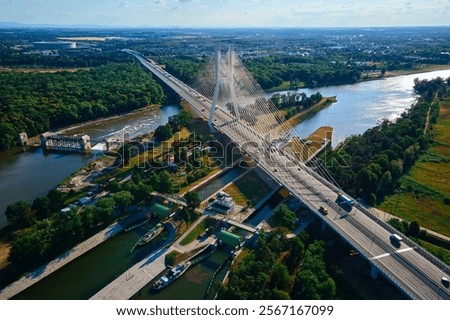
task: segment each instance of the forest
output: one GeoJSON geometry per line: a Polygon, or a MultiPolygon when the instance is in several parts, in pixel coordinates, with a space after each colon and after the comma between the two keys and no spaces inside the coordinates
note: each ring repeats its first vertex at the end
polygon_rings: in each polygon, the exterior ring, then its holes
{"type": "MultiPolygon", "coordinates": [[[[360,80],[362,70],[354,64],[348,64],[341,62],[333,62],[326,58],[315,58],[299,56],[292,57],[288,57],[281,55],[273,55],[273,56],[250,59],[246,59],[243,61],[245,65],[262,88],[266,90],[279,86],[285,81],[290,81],[299,88],[302,84],[308,87],[314,87],[328,85],[345,84],[354,83],[360,80]]],[[[192,82],[200,70],[205,66],[206,60],[203,58],[180,57],[162,58],[159,62],[165,65],[168,72],[173,74],[181,80],[188,83],[192,82]]]]}
{"type": "Polygon", "coordinates": [[[305,299],[332,299],[336,297],[336,284],[328,272],[325,263],[325,246],[323,241],[309,241],[308,236],[304,233],[296,237],[288,239],[281,232],[274,231],[266,236],[260,236],[256,248],[250,251],[246,250],[241,254],[243,258],[233,266],[229,275],[228,282],[224,285],[219,285],[219,299],[262,300],[305,299]]]}
{"type": "Polygon", "coordinates": [[[147,106],[151,104],[161,104],[165,98],[163,90],[150,74],[134,63],[109,63],[104,65],[86,70],[80,70],[76,72],[41,73],[0,72],[0,134],[0,150],[8,148],[14,145],[20,132],[25,131],[30,136],[36,135],[46,131],[84,121],[106,116],[125,112],[147,106]]]}
{"type": "Polygon", "coordinates": [[[360,80],[362,69],[353,63],[341,61],[334,61],[327,57],[292,56],[276,55],[255,59],[250,59],[243,61],[262,88],[267,89],[279,86],[285,81],[296,82],[298,87],[302,83],[307,87],[313,87],[329,85],[348,84],[354,83],[360,80]]]}
{"type": "Polygon", "coordinates": [[[332,175],[343,189],[354,197],[361,197],[371,205],[380,202],[384,196],[392,193],[398,186],[399,179],[408,172],[414,163],[432,142],[432,136],[425,128],[428,120],[430,125],[435,123],[438,116],[439,108],[438,100],[445,96],[450,82],[450,78],[446,80],[437,78],[432,80],[415,80],[414,90],[420,97],[416,103],[395,122],[386,121],[362,134],[347,138],[340,148],[325,155],[323,159],[332,175]]]}

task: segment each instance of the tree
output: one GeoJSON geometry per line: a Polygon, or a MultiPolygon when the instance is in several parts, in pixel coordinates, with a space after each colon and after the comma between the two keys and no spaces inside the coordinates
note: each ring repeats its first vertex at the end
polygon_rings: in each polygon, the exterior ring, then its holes
{"type": "Polygon", "coordinates": [[[41,220],[48,217],[50,213],[51,213],[49,208],[50,206],[50,201],[48,197],[47,196],[43,196],[43,197],[36,198],[33,202],[32,206],[31,208],[36,211],[36,217],[40,220],[41,220]]]}
{"type": "Polygon", "coordinates": [[[95,221],[100,222],[107,220],[108,218],[112,216],[114,209],[115,204],[115,200],[111,197],[106,197],[108,198],[103,198],[98,201],[95,208],[94,215],[95,221]]]}
{"type": "Polygon", "coordinates": [[[169,139],[173,134],[172,127],[171,129],[170,125],[161,125],[159,126],[158,126],[154,133],[154,136],[157,141],[164,141],[169,139]]]}
{"type": "Polygon", "coordinates": [[[120,191],[120,192],[113,194],[113,198],[116,204],[123,214],[125,211],[126,207],[130,205],[134,199],[133,195],[128,191],[120,191]]]}
{"type": "Polygon", "coordinates": [[[95,207],[91,205],[84,207],[82,211],[80,212],[80,216],[83,229],[88,230],[92,228],[93,228],[95,219],[95,207]]]}
{"type": "Polygon", "coordinates": [[[292,229],[295,225],[296,216],[294,212],[293,212],[284,204],[283,204],[279,206],[279,208],[275,211],[274,218],[277,223],[289,229],[292,229]]]}
{"type": "Polygon", "coordinates": [[[64,197],[63,193],[55,189],[53,189],[48,192],[47,196],[49,200],[49,209],[51,213],[57,212],[63,208],[64,206],[64,197]]]}
{"type": "Polygon", "coordinates": [[[278,289],[283,290],[289,290],[292,284],[292,278],[289,273],[288,269],[285,265],[278,261],[274,265],[273,269],[272,278],[272,286],[278,289]]]}
{"type": "Polygon", "coordinates": [[[413,221],[409,223],[408,234],[413,237],[418,237],[420,232],[420,227],[417,221],[413,221]]]}
{"type": "Polygon", "coordinates": [[[43,257],[47,255],[52,248],[53,243],[52,243],[55,232],[52,224],[48,220],[44,220],[30,228],[24,229],[17,233],[13,241],[10,254],[8,258],[11,262],[24,265],[30,263],[34,264],[42,260],[43,257]]]}
{"type": "Polygon", "coordinates": [[[170,193],[171,190],[173,186],[173,183],[170,176],[169,172],[165,170],[163,170],[159,175],[159,181],[160,179],[159,187],[159,191],[158,189],[156,190],[162,193],[170,193]]]}
{"type": "Polygon", "coordinates": [[[151,186],[149,186],[145,184],[142,182],[140,182],[136,187],[136,188],[133,194],[135,200],[139,202],[141,201],[145,201],[149,200],[152,190],[151,186]]]}
{"type": "Polygon", "coordinates": [[[106,186],[106,190],[107,190],[113,193],[119,192],[121,190],[121,186],[118,182],[117,180],[111,180],[113,181],[109,181],[106,186]]]}
{"type": "Polygon", "coordinates": [[[200,206],[201,202],[199,195],[197,192],[193,192],[189,191],[184,196],[184,197],[186,200],[187,204],[187,208],[190,212],[194,212],[196,208],[197,208],[200,206]]]}

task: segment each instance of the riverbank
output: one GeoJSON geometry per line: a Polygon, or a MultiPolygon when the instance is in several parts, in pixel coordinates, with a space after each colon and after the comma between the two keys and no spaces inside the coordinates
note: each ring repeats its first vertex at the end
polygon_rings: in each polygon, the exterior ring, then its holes
{"type": "Polygon", "coordinates": [[[83,254],[92,249],[101,243],[112,237],[122,230],[123,228],[119,223],[115,223],[107,228],[62,254],[50,262],[35,270],[29,273],[0,291],[0,300],[4,300],[9,299],[36,283],[47,276],[61,268],[83,254]]]}
{"type": "MultiPolygon", "coordinates": [[[[384,75],[381,74],[381,71],[368,73],[366,77],[362,76],[357,83],[363,82],[367,81],[380,80],[387,78],[413,74],[418,74],[435,71],[448,70],[450,69],[450,65],[427,65],[417,68],[419,69],[406,70],[402,70],[386,71],[384,75]]],[[[315,89],[318,87],[310,87],[306,86],[304,82],[297,82],[293,85],[290,81],[283,81],[279,86],[273,87],[265,90],[266,93],[274,93],[280,91],[286,91],[302,89],[315,89]]],[[[328,84],[323,86],[331,86],[346,85],[342,83],[337,83],[335,84],[328,84]]]]}
{"type": "Polygon", "coordinates": [[[406,70],[386,71],[386,72],[384,76],[386,78],[391,77],[395,77],[404,75],[417,74],[435,71],[448,70],[450,69],[450,65],[427,65],[429,66],[424,66],[418,69],[412,70],[406,70]]]}
{"type": "Polygon", "coordinates": [[[304,110],[296,114],[292,117],[288,119],[288,123],[293,127],[299,124],[303,121],[313,116],[322,110],[330,106],[334,103],[338,101],[337,100],[336,96],[332,96],[334,97],[326,97],[322,98],[322,100],[310,108],[306,110],[304,110]]]}

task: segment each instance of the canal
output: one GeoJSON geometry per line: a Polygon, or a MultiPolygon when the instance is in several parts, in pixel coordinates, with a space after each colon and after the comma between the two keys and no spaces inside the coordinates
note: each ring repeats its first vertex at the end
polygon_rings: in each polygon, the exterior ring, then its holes
{"type": "Polygon", "coordinates": [[[17,295],[13,299],[35,300],[37,299],[42,300],[46,299],[57,300],[63,299],[80,300],[84,300],[88,299],[132,266],[160,247],[164,243],[167,238],[167,232],[165,231],[157,238],[148,244],[136,250],[135,249],[131,255],[130,251],[139,238],[149,230],[155,223],[148,223],[128,232],[122,232],[97,246],[60,269],[51,274],[17,295]]]}
{"type": "Polygon", "coordinates": [[[255,227],[268,217],[270,214],[282,201],[284,199],[279,192],[276,192],[263,204],[250,215],[244,222],[247,223],[252,226],[255,227]]]}
{"type": "MultiPolygon", "coordinates": [[[[4,211],[9,204],[22,200],[31,202],[36,198],[45,194],[68,176],[86,164],[92,161],[102,153],[94,152],[88,154],[50,153],[44,152],[41,148],[35,149],[26,149],[19,146],[0,153],[0,228],[4,227],[7,223],[4,211]]],[[[78,127],[67,132],[71,134],[78,134],[85,133],[90,135],[93,141],[99,141],[103,139],[123,136],[134,137],[154,130],[161,124],[167,123],[169,117],[178,113],[181,107],[177,105],[171,105],[161,108],[154,108],[131,113],[123,116],[96,122],[92,122],[78,127]]]]}
{"type": "Polygon", "coordinates": [[[201,202],[206,199],[218,191],[226,185],[242,174],[246,170],[250,169],[239,166],[237,166],[230,169],[224,173],[205,184],[194,190],[199,194],[201,202]]]}

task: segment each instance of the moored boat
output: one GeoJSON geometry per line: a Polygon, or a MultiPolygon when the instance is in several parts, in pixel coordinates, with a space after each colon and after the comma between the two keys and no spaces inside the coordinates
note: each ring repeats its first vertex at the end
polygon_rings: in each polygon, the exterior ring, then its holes
{"type": "Polygon", "coordinates": [[[164,288],[177,279],[191,266],[191,262],[187,260],[183,262],[172,268],[162,275],[153,285],[153,289],[156,290],[160,290],[164,288]]]}
{"type": "Polygon", "coordinates": [[[160,235],[164,228],[164,225],[160,223],[159,222],[156,226],[151,229],[145,234],[140,238],[136,244],[137,246],[141,246],[147,244],[158,236],[160,235]]]}

